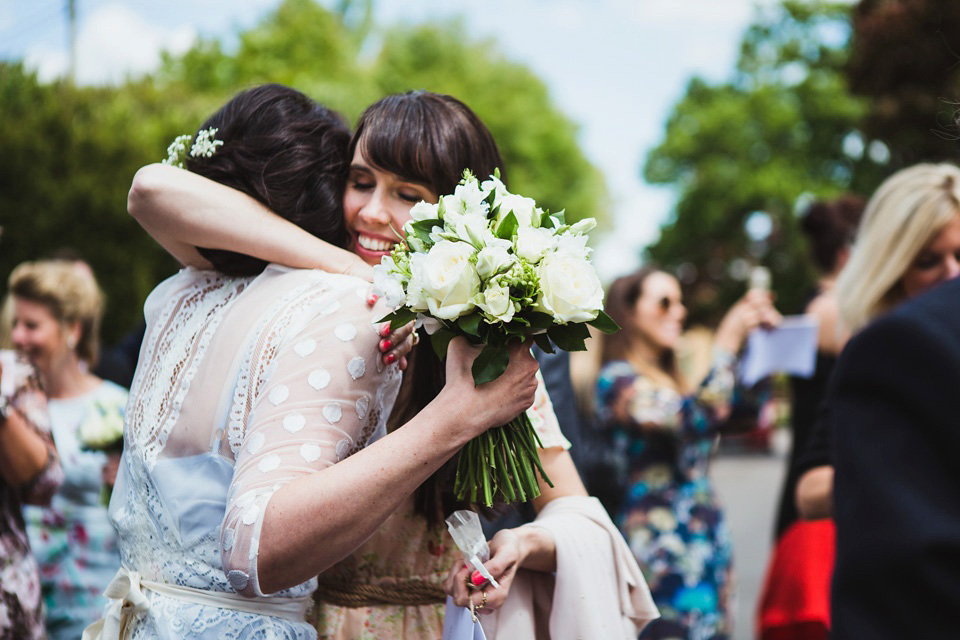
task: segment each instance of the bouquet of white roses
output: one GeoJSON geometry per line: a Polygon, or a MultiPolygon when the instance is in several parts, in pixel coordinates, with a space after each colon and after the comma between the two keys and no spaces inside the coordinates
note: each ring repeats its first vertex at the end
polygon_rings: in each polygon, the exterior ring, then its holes
{"type": "MultiPolygon", "coordinates": [[[[603,311],[603,289],[589,256],[586,233],[596,225],[592,218],[567,226],[562,212],[552,214],[536,206],[535,200],[508,192],[497,174],[481,183],[468,171],[453,194],[442,196],[437,204],[420,202],[411,209],[412,220],[404,226],[406,237],[375,269],[375,286],[396,310],[382,319],[395,327],[416,320],[423,323],[431,337],[432,346],[442,359],[451,338],[460,335],[483,348],[471,368],[476,385],[496,379],[508,366],[508,341],[532,337],[542,349],[553,354],[553,345],[568,351],[583,350],[589,334],[587,323],[609,333],[618,328],[603,311]]],[[[503,427],[485,432],[466,445],[460,453],[455,484],[458,497],[476,501],[479,492],[488,507],[499,494],[508,502],[539,496],[534,466],[548,484],[536,451],[540,442],[525,412],[503,427]]]]}

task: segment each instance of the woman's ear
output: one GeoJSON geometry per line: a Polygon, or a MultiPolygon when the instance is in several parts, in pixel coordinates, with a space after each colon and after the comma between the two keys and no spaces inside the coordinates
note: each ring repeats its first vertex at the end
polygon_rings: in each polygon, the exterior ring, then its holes
{"type": "Polygon", "coordinates": [[[64,322],[63,325],[63,329],[65,341],[68,348],[72,351],[74,351],[79,343],[82,333],[82,327],[80,321],[64,322]]]}

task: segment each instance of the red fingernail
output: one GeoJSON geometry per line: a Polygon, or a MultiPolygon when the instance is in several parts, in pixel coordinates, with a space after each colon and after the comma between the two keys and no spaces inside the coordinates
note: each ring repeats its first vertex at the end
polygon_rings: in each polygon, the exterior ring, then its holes
{"type": "Polygon", "coordinates": [[[384,358],[384,362],[389,365],[394,363],[396,359],[396,357],[394,353],[388,353],[384,358]]]}
{"type": "Polygon", "coordinates": [[[388,339],[384,339],[380,341],[379,346],[380,350],[385,352],[389,350],[393,345],[392,341],[388,339]]]}
{"type": "Polygon", "coordinates": [[[471,580],[474,586],[478,586],[486,582],[488,580],[480,573],[479,569],[471,575],[471,580]]]}
{"type": "Polygon", "coordinates": [[[379,297],[375,294],[370,294],[367,299],[368,306],[369,305],[373,305],[377,302],[378,298],[379,297]]]}
{"type": "Polygon", "coordinates": [[[379,329],[379,334],[381,337],[385,337],[389,335],[391,326],[389,322],[381,325],[379,329]]]}

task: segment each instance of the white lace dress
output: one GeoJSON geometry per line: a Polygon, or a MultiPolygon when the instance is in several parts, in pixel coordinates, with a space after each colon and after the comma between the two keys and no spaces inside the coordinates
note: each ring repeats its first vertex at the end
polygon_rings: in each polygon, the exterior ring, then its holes
{"type": "MultiPolygon", "coordinates": [[[[384,308],[368,309],[365,302],[366,282],[353,278],[271,265],[256,278],[231,278],[215,272],[186,269],[158,286],[145,303],[147,330],[130,396],[125,427],[125,451],[109,513],[119,532],[123,568],[139,573],[143,580],[217,592],[280,599],[309,595],[315,589],[316,579],[274,594],[261,594],[256,570],[263,514],[273,493],[289,481],[320,471],[359,450],[382,432],[401,378],[396,366],[382,367],[373,321],[385,314],[384,308]]],[[[193,603],[148,590],[149,610],[136,616],[127,638],[303,639],[317,637],[312,625],[282,618],[193,603]]]]}

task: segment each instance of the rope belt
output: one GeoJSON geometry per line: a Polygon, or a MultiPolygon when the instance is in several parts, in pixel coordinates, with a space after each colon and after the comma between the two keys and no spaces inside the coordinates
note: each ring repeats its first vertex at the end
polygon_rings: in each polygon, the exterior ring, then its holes
{"type": "Polygon", "coordinates": [[[284,618],[293,622],[303,622],[312,598],[308,596],[293,598],[244,597],[234,593],[208,591],[187,587],[141,580],[139,573],[121,567],[103,594],[111,601],[103,618],[87,627],[83,633],[82,640],[119,640],[124,637],[132,616],[148,611],[150,604],[143,591],[147,590],[182,601],[254,614],[284,618]]]}
{"type": "Polygon", "coordinates": [[[418,579],[413,579],[375,585],[326,578],[322,580],[315,595],[318,601],[344,607],[368,607],[384,605],[418,606],[444,603],[446,598],[443,588],[438,585],[418,579]]]}

